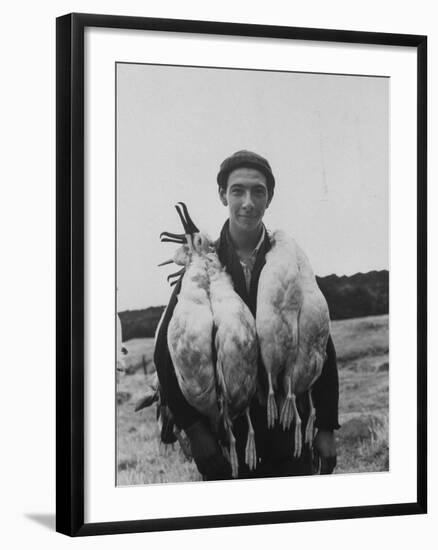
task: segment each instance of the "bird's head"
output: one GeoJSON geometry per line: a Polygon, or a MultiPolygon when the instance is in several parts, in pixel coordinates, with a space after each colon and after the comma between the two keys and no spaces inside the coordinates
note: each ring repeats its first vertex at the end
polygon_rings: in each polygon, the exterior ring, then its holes
{"type": "MultiPolygon", "coordinates": [[[[183,266],[189,265],[194,255],[204,256],[210,252],[212,248],[212,243],[208,236],[199,230],[192,220],[184,203],[179,202],[175,207],[184,229],[184,233],[180,234],[166,232],[162,232],[160,236],[161,242],[173,242],[181,245],[176,251],[172,258],[158,265],[162,266],[172,263],[183,266]]],[[[168,279],[182,274],[183,270],[169,276],[168,279]]]]}
{"type": "Polygon", "coordinates": [[[185,265],[188,263],[186,257],[194,254],[205,254],[209,252],[211,248],[211,241],[207,235],[199,230],[192,220],[184,203],[179,202],[175,207],[183,226],[184,233],[178,234],[167,232],[162,232],[160,236],[161,242],[173,242],[181,244],[182,246],[176,253],[173,260],[180,265],[185,265]]]}

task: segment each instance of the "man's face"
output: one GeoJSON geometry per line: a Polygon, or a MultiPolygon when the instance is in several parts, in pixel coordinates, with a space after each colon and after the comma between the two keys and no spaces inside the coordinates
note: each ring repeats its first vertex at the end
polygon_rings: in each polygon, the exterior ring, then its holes
{"type": "Polygon", "coordinates": [[[221,201],[229,208],[230,222],[236,227],[245,231],[251,231],[257,228],[261,223],[266,209],[269,205],[267,182],[265,175],[255,169],[243,167],[235,170],[229,174],[227,187],[226,191],[222,189],[219,190],[221,201]]]}

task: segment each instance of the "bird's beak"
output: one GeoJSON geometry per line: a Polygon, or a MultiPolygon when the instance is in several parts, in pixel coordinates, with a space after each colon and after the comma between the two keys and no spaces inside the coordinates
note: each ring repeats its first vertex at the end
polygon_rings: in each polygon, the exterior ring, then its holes
{"type": "Polygon", "coordinates": [[[171,264],[172,263],[174,263],[174,260],[172,259],[168,259],[170,260],[167,260],[159,264],[158,263],[158,267],[160,267],[171,264]]]}
{"type": "Polygon", "coordinates": [[[182,268],[182,269],[172,274],[168,275],[167,280],[169,283],[170,281],[170,279],[177,277],[183,274],[185,270],[185,268],[182,268]]]}
{"type": "Polygon", "coordinates": [[[195,233],[199,233],[199,229],[197,227],[194,223],[189,214],[187,208],[185,204],[180,201],[175,207],[179,216],[185,231],[185,235],[194,235],[195,233]]]}
{"type": "Polygon", "coordinates": [[[160,234],[160,238],[161,242],[174,242],[180,244],[186,244],[187,242],[186,235],[184,234],[179,234],[167,232],[163,232],[160,234]]]}

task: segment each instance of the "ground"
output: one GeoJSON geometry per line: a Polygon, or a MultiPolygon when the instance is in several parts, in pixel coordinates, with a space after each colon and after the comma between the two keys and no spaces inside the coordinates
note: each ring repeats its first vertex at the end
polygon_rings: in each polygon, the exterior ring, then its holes
{"type": "MultiPolygon", "coordinates": [[[[337,352],[340,383],[340,401],[339,406],[341,429],[337,431],[338,464],[334,473],[350,473],[387,471],[389,467],[388,381],[389,377],[388,338],[388,315],[333,321],[331,331],[337,352]]],[[[156,420],[156,405],[138,412],[134,412],[135,402],[145,393],[146,379],[145,372],[153,371],[153,339],[136,339],[126,343],[129,353],[127,357],[127,374],[118,374],[117,397],[117,439],[118,485],[129,485],[199,480],[200,476],[193,462],[186,460],[178,444],[166,448],[160,443],[158,426],[156,420]]]]}

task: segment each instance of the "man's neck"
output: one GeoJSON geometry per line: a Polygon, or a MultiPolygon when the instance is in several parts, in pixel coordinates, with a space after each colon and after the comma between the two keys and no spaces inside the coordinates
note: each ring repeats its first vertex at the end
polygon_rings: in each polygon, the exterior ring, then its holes
{"type": "Polygon", "coordinates": [[[263,228],[262,224],[253,230],[251,231],[243,231],[233,225],[230,220],[229,229],[231,238],[237,252],[246,253],[251,253],[255,248],[260,240],[262,234],[263,228]]]}

